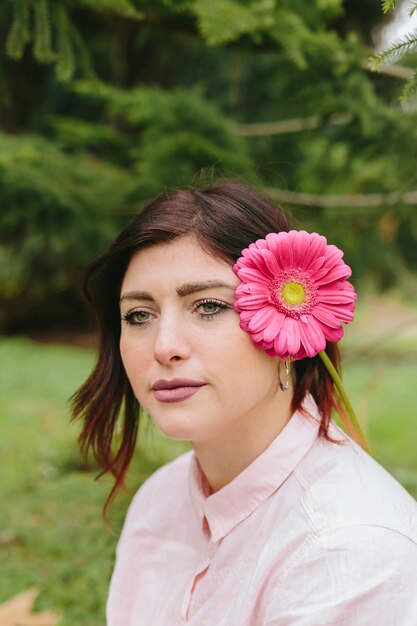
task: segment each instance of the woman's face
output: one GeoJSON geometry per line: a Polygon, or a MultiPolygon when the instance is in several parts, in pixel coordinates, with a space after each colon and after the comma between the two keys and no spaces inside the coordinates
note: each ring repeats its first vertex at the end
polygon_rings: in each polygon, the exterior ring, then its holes
{"type": "Polygon", "coordinates": [[[278,360],[255,348],[249,335],[239,328],[239,315],[233,310],[234,290],[240,282],[229,264],[205,252],[194,238],[184,237],[167,244],[151,245],[140,250],[132,257],[122,283],[120,307],[122,320],[120,347],[121,355],[128,378],[138,400],[163,433],[172,438],[197,442],[211,441],[224,436],[238,425],[250,429],[274,400],[278,391],[278,360]]]}

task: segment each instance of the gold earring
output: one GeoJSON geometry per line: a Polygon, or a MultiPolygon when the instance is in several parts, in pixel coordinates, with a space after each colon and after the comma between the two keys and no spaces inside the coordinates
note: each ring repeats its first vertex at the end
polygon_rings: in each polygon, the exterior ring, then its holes
{"type": "Polygon", "coordinates": [[[290,377],[290,368],[287,360],[283,361],[282,360],[279,362],[278,371],[279,385],[281,390],[283,391],[287,391],[289,387],[290,377]],[[281,376],[281,367],[282,363],[284,363],[285,369],[285,380],[283,383],[281,376]]]}

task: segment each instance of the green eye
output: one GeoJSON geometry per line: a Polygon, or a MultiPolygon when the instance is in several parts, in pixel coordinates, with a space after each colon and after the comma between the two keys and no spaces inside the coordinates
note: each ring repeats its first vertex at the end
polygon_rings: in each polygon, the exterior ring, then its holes
{"type": "Polygon", "coordinates": [[[123,318],[128,324],[134,326],[134,325],[138,326],[146,323],[149,319],[150,313],[146,311],[132,311],[123,316],[123,318]]]}
{"type": "Polygon", "coordinates": [[[223,312],[230,307],[227,304],[221,301],[209,300],[201,301],[201,302],[197,304],[196,309],[202,319],[212,319],[223,312]]]}
{"type": "Polygon", "coordinates": [[[149,316],[149,313],[144,311],[138,311],[132,313],[132,317],[134,321],[142,322],[147,320],[149,316]]]}
{"type": "Polygon", "coordinates": [[[211,313],[215,313],[219,307],[219,304],[215,302],[205,302],[207,303],[203,303],[201,306],[204,312],[209,314],[211,313]]]}

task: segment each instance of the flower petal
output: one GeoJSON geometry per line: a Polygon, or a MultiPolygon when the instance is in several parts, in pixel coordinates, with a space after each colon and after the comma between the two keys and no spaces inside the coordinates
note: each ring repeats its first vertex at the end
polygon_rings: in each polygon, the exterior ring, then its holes
{"type": "Polygon", "coordinates": [[[328,244],[326,248],[326,264],[328,267],[332,267],[338,263],[342,258],[344,253],[339,248],[332,244],[328,244]]]}
{"type": "Polygon", "coordinates": [[[338,291],[333,294],[329,293],[330,294],[322,294],[319,290],[319,298],[320,302],[330,304],[342,305],[351,303],[353,299],[351,294],[347,293],[343,291],[338,291]]]}
{"type": "Polygon", "coordinates": [[[264,274],[269,277],[272,276],[268,266],[263,257],[264,250],[260,251],[254,249],[251,253],[251,259],[253,262],[254,266],[258,269],[264,274]]]}
{"type": "Polygon", "coordinates": [[[236,297],[239,297],[243,295],[259,295],[264,294],[267,298],[269,294],[269,290],[265,284],[255,283],[242,283],[236,288],[235,293],[236,297]]]}
{"type": "Polygon", "coordinates": [[[311,314],[320,322],[331,328],[338,329],[341,325],[339,320],[335,314],[331,311],[330,311],[325,308],[320,306],[315,306],[311,314]]]}
{"type": "Polygon", "coordinates": [[[320,309],[325,311],[335,316],[341,322],[348,323],[352,321],[354,317],[354,306],[345,305],[341,306],[333,305],[329,305],[324,303],[320,303],[320,309]]]}
{"type": "Polygon", "coordinates": [[[281,262],[280,242],[282,238],[279,236],[283,233],[270,233],[266,236],[267,248],[273,255],[281,271],[284,269],[281,262]]]}
{"type": "Polygon", "coordinates": [[[327,242],[325,237],[317,234],[318,233],[312,233],[310,237],[310,245],[307,251],[303,261],[303,269],[308,270],[311,263],[315,261],[317,257],[322,256],[325,250],[327,242]]]}
{"type": "Polygon", "coordinates": [[[280,331],[277,335],[274,340],[274,347],[275,355],[281,358],[285,358],[288,354],[287,345],[287,330],[286,323],[288,318],[286,317],[280,331]]]}
{"type": "Polygon", "coordinates": [[[352,294],[353,299],[356,299],[356,294],[354,288],[352,284],[345,280],[340,280],[330,285],[328,284],[319,286],[319,294],[332,294],[336,292],[343,292],[352,294]]]}
{"type": "Polygon", "coordinates": [[[268,297],[263,294],[255,294],[253,295],[243,295],[237,300],[237,304],[238,310],[251,309],[251,310],[266,306],[269,304],[268,297]]]}
{"type": "Polygon", "coordinates": [[[346,279],[350,277],[352,272],[350,267],[346,264],[342,262],[342,263],[331,268],[327,272],[324,276],[319,278],[315,277],[316,284],[327,284],[331,282],[337,281],[341,279],[346,279]]]}
{"type": "Polygon", "coordinates": [[[306,355],[310,358],[314,357],[317,353],[309,334],[306,329],[308,328],[307,324],[300,324],[300,330],[301,346],[304,348],[306,355]]]}
{"type": "Polygon", "coordinates": [[[264,342],[263,331],[260,331],[255,333],[253,332],[251,333],[251,337],[254,342],[257,346],[262,346],[264,342]]]}
{"type": "MultiPolygon", "coordinates": [[[[277,255],[282,266],[284,270],[292,269],[293,265],[293,254],[291,241],[288,237],[286,238],[280,238],[279,243],[279,250],[277,255]]],[[[287,235],[289,233],[284,233],[287,235]]]]}
{"type": "Polygon", "coordinates": [[[301,269],[305,255],[309,247],[310,239],[310,234],[303,230],[299,231],[291,230],[289,234],[292,243],[293,253],[293,264],[295,269],[301,269]]]}
{"type": "Polygon", "coordinates": [[[261,250],[268,247],[268,245],[265,239],[260,239],[256,240],[255,244],[258,249],[261,250]]]}
{"type": "Polygon", "coordinates": [[[268,243],[268,248],[274,255],[278,262],[282,267],[283,270],[288,268],[282,263],[283,259],[287,259],[288,255],[290,255],[290,266],[292,266],[293,253],[292,252],[292,243],[289,231],[287,232],[283,231],[278,233],[272,233],[266,236],[266,240],[268,243]]]}
{"type": "Polygon", "coordinates": [[[275,307],[271,306],[267,306],[259,309],[254,312],[249,323],[249,330],[252,332],[259,332],[265,328],[272,320],[276,312],[275,307]]]}
{"type": "Polygon", "coordinates": [[[309,315],[307,324],[301,324],[300,327],[301,341],[305,348],[307,353],[310,357],[314,356],[326,348],[326,339],[322,328],[319,322],[311,315],[309,315]]]}
{"type": "Polygon", "coordinates": [[[272,276],[276,276],[282,272],[281,268],[274,254],[270,250],[266,249],[262,251],[262,255],[264,262],[267,266],[268,269],[272,276]]]}
{"type": "MultiPolygon", "coordinates": [[[[325,263],[326,259],[324,255],[319,257],[310,265],[309,270],[308,270],[310,274],[312,274],[316,282],[316,277],[314,273],[321,269],[325,263]]],[[[325,270],[328,271],[328,268],[325,270]]]]}
{"type": "Polygon", "coordinates": [[[344,333],[344,329],[341,325],[338,329],[326,327],[325,335],[327,340],[328,341],[336,343],[337,342],[343,337],[344,333]]]}
{"type": "Polygon", "coordinates": [[[266,285],[269,284],[270,280],[263,273],[258,270],[249,268],[243,268],[238,270],[237,274],[240,280],[248,282],[259,282],[266,285]]]}
{"type": "Polygon", "coordinates": [[[288,351],[291,356],[295,356],[299,350],[301,341],[299,327],[302,323],[295,319],[288,316],[287,321],[287,341],[288,351]]]}
{"type": "Polygon", "coordinates": [[[276,310],[275,314],[269,325],[264,329],[264,341],[269,342],[274,341],[276,337],[280,331],[285,319],[285,315],[276,310]]]}

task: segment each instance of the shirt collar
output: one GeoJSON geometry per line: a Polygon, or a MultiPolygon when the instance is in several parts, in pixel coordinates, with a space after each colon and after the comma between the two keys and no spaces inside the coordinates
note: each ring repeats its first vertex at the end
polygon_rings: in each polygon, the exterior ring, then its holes
{"type": "Polygon", "coordinates": [[[320,421],[315,403],[310,396],[303,405],[308,414],[296,411],[284,428],[262,453],[234,479],[217,492],[210,494],[208,482],[194,452],[192,453],[188,479],[191,498],[194,507],[204,526],[204,516],[210,528],[212,540],[216,542],[226,535],[240,522],[249,516],[261,504],[278,489],[292,472],[317,439],[320,421]]]}

